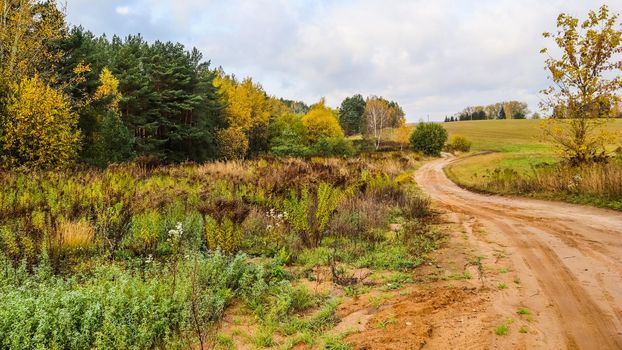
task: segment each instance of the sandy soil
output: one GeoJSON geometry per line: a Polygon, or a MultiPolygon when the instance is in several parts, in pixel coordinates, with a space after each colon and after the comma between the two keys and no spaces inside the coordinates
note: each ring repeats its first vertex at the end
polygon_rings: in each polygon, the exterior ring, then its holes
{"type": "MultiPolygon", "coordinates": [[[[456,214],[457,219],[464,227],[464,240],[486,258],[483,263],[499,263],[499,259],[505,259],[514,276],[514,283],[521,287],[488,294],[489,303],[477,299],[486,293],[471,296],[466,292],[459,293],[459,305],[482,305],[483,311],[466,313],[463,326],[452,327],[444,333],[442,328],[429,335],[426,329],[416,330],[425,338],[421,343],[404,346],[371,346],[366,348],[442,348],[460,346],[464,348],[585,349],[622,349],[622,213],[608,210],[554,202],[476,194],[462,189],[447,179],[442,169],[453,160],[449,157],[425,164],[416,174],[417,183],[443,210],[456,214]],[[534,316],[520,336],[497,337],[481,330],[505,315],[509,316],[519,306],[527,307],[534,316]],[[469,334],[463,340],[450,344],[446,340],[462,332],[469,334]]],[[[422,314],[431,313],[423,301],[417,304],[422,314]]],[[[406,297],[404,303],[416,303],[416,299],[406,297]]],[[[396,308],[406,310],[398,299],[396,308]]],[[[457,312],[455,307],[448,309],[453,313],[457,312]]]]}

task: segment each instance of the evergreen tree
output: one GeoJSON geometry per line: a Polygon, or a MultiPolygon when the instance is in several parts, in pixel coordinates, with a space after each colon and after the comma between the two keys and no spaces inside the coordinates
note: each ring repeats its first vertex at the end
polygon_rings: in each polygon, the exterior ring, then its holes
{"type": "Polygon", "coordinates": [[[361,133],[364,125],[363,115],[364,115],[366,103],[365,99],[359,94],[347,98],[341,103],[339,110],[339,122],[346,135],[352,135],[361,133]]]}

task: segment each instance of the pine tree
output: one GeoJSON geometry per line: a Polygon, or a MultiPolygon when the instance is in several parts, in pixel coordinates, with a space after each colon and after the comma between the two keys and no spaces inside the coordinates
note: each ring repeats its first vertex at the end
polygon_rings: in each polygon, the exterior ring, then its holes
{"type": "Polygon", "coordinates": [[[359,94],[347,98],[341,103],[339,110],[339,122],[346,135],[352,135],[361,133],[364,124],[363,117],[365,110],[366,103],[363,97],[359,94]]]}

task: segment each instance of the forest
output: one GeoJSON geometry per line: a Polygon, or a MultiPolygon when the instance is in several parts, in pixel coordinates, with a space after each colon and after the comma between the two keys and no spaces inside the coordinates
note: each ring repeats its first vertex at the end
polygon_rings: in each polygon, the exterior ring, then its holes
{"type": "Polygon", "coordinates": [[[377,138],[378,130],[388,127],[398,127],[405,123],[403,110],[397,103],[380,97],[355,95],[344,100],[340,108],[330,108],[323,99],[310,106],[300,101],[291,101],[269,95],[258,82],[249,77],[241,79],[216,67],[195,48],[189,49],[178,43],[168,42],[147,42],[139,35],[130,35],[125,38],[97,36],[82,27],[71,27],[66,23],[64,14],[55,1],[2,1],[0,49],[0,157],[4,168],[46,169],[67,167],[76,164],[99,167],[136,159],[149,163],[177,163],[185,161],[201,162],[218,159],[245,159],[267,154],[280,156],[349,155],[356,150],[345,136],[362,133],[377,138]]]}

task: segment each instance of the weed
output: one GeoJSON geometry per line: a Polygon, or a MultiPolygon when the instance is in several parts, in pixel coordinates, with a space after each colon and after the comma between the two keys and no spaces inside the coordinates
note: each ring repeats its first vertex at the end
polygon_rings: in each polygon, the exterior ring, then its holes
{"type": "Polygon", "coordinates": [[[215,338],[215,342],[218,347],[218,348],[225,349],[235,349],[235,346],[233,340],[229,337],[225,335],[221,334],[217,334],[215,338]]]}
{"type": "Polygon", "coordinates": [[[273,337],[273,333],[271,329],[267,328],[263,328],[258,331],[254,338],[254,344],[258,347],[262,348],[266,348],[274,346],[277,344],[273,337]]]}
{"type": "Polygon", "coordinates": [[[498,325],[495,329],[495,334],[498,336],[505,336],[509,334],[509,326],[515,321],[512,319],[508,319],[500,325],[498,325]]]}
{"type": "Polygon", "coordinates": [[[520,307],[516,312],[517,314],[522,315],[529,315],[531,314],[530,310],[524,307],[520,307]]]}
{"type": "Polygon", "coordinates": [[[388,298],[388,296],[386,295],[376,295],[378,296],[373,296],[369,297],[369,304],[375,309],[379,309],[385,302],[388,298]]]}
{"type": "Polygon", "coordinates": [[[390,319],[379,320],[377,326],[377,328],[382,329],[386,329],[387,326],[396,324],[397,322],[398,321],[394,318],[388,318],[390,319]]]}
{"type": "Polygon", "coordinates": [[[503,324],[498,326],[495,328],[495,334],[498,336],[504,336],[508,334],[509,332],[509,328],[507,324],[503,324]]]}
{"type": "Polygon", "coordinates": [[[508,285],[505,283],[499,283],[497,287],[499,288],[497,289],[503,290],[508,289],[508,285]]]}

